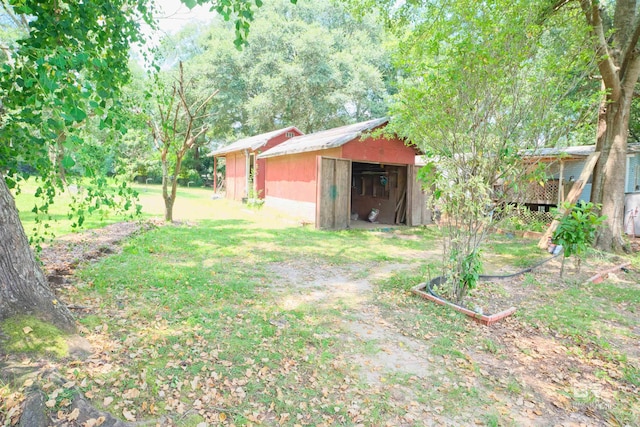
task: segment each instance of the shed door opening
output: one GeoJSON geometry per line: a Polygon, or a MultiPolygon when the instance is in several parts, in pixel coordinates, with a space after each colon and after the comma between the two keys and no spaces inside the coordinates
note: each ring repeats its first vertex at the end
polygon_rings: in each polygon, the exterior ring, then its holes
{"type": "Polygon", "coordinates": [[[352,218],[367,221],[373,209],[379,210],[375,222],[385,224],[406,224],[407,212],[407,166],[386,165],[375,163],[366,163],[352,162],[351,191],[351,210],[352,218]]]}
{"type": "Polygon", "coordinates": [[[347,159],[341,159],[322,157],[318,157],[317,173],[318,187],[318,191],[316,195],[316,227],[323,229],[343,229],[349,227],[349,198],[350,190],[349,186],[351,173],[351,161],[347,159]]]}

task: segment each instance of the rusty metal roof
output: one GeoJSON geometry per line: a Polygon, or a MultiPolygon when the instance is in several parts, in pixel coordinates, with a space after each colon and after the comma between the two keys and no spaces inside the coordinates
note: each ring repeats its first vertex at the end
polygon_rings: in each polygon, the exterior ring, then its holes
{"type": "Polygon", "coordinates": [[[289,126],[291,127],[284,128],[238,140],[226,146],[216,150],[208,154],[209,157],[220,156],[233,152],[247,150],[254,151],[264,146],[271,139],[290,131],[295,131],[301,134],[303,133],[295,126],[289,126]]]}
{"type": "Polygon", "coordinates": [[[372,120],[321,131],[311,134],[303,135],[289,139],[281,144],[266,151],[258,156],[260,158],[265,158],[307,152],[315,151],[339,147],[359,137],[364,133],[387,123],[388,118],[379,118],[372,120]]]}

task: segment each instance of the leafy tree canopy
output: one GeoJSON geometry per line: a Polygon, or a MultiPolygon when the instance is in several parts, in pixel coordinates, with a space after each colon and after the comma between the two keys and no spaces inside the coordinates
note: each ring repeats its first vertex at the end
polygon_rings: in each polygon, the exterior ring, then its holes
{"type": "Polygon", "coordinates": [[[198,76],[199,91],[214,88],[221,90],[213,101],[209,136],[218,140],[232,139],[241,135],[251,135],[290,125],[299,126],[305,133],[386,114],[386,96],[391,89],[394,73],[387,48],[390,42],[382,27],[373,15],[368,15],[358,22],[343,8],[328,1],[306,2],[293,6],[286,0],[278,0],[264,4],[251,26],[251,38],[242,51],[238,51],[230,40],[235,27],[221,21],[215,21],[194,44],[195,30],[186,29],[175,42],[167,41],[163,48],[164,58],[169,64],[183,59],[190,75],[198,76]]]}

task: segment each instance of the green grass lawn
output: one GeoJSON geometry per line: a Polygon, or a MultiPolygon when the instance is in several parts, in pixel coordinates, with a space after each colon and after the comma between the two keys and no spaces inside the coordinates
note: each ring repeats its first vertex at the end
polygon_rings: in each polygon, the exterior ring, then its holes
{"type": "MultiPolygon", "coordinates": [[[[54,203],[49,209],[48,214],[42,216],[42,221],[38,221],[32,208],[41,202],[35,196],[38,184],[34,179],[21,183],[21,190],[15,197],[16,204],[19,211],[21,220],[28,236],[33,236],[37,234],[58,236],[78,231],[78,227],[73,227],[76,218],[69,218],[72,195],[68,192],[63,192],[57,196],[54,203]]],[[[162,187],[158,185],[130,184],[131,188],[137,192],[138,198],[137,204],[142,206],[142,214],[138,217],[132,217],[133,210],[126,213],[118,214],[106,209],[100,209],[88,216],[81,229],[99,228],[112,223],[140,218],[144,219],[164,217],[164,201],[162,197],[162,187]]],[[[213,201],[209,199],[213,194],[212,189],[199,187],[187,188],[179,187],[177,198],[174,208],[174,219],[185,221],[212,217],[213,201]]]]}
{"type": "MultiPolygon", "coordinates": [[[[97,406],[123,419],[152,420],[171,426],[264,425],[305,426],[464,425],[553,425],[565,423],[636,425],[640,422],[640,366],[637,343],[640,336],[638,272],[609,278],[603,285],[585,285],[569,278],[561,282],[551,267],[524,277],[513,286],[529,297],[519,302],[517,315],[487,329],[450,310],[424,302],[408,290],[435,272],[440,260],[438,233],[432,228],[405,228],[395,231],[318,231],[269,209],[255,210],[224,200],[211,200],[209,189],[180,189],[175,216],[181,224],[156,228],[125,242],[122,252],[84,266],[77,274],[77,282],[61,294],[61,300],[89,309],[76,312],[82,334],[92,345],[95,353],[86,360],[57,357],[50,362],[97,406]]],[[[536,251],[534,241],[495,237],[487,244],[486,256],[490,266],[517,270],[547,256],[536,251]]],[[[145,216],[161,216],[163,207],[159,186],[137,186],[145,216]]],[[[56,385],[44,385],[48,397],[56,396],[54,411],[69,412],[56,385]]],[[[0,384],[0,410],[9,391],[19,390],[22,384],[0,384]]],[[[29,207],[29,201],[19,196],[19,205],[29,207]]],[[[25,352],[26,361],[38,357],[25,352]]]]}

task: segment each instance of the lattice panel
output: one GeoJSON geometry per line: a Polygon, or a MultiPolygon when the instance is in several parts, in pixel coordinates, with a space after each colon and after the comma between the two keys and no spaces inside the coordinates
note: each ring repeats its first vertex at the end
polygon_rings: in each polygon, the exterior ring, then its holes
{"type": "MultiPolygon", "coordinates": [[[[539,183],[531,183],[524,188],[517,191],[512,191],[507,200],[508,202],[526,204],[524,203],[533,204],[556,205],[558,200],[558,196],[559,180],[548,180],[542,185],[539,183]]],[[[494,190],[499,191],[500,187],[496,187],[494,190]]]]}
{"type": "Polygon", "coordinates": [[[520,218],[526,223],[540,222],[545,223],[550,223],[553,221],[554,217],[553,213],[549,212],[533,211],[523,208],[515,212],[514,211],[514,215],[520,218]]]}

